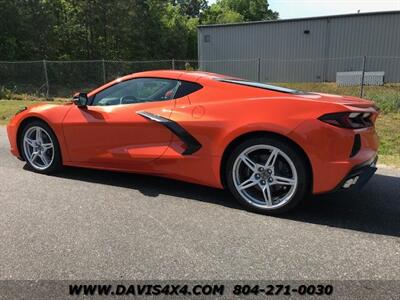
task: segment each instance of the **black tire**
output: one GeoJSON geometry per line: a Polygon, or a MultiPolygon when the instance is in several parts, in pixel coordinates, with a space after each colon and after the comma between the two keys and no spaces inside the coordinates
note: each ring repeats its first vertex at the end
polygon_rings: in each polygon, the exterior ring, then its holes
{"type": "Polygon", "coordinates": [[[235,147],[229,157],[226,165],[225,176],[227,187],[240,204],[242,204],[247,209],[259,213],[270,215],[277,215],[293,209],[302,201],[309,192],[310,183],[311,179],[308,171],[308,167],[303,157],[293,145],[275,137],[269,137],[259,137],[251,138],[241,143],[235,147]],[[282,206],[274,208],[270,208],[264,207],[262,208],[247,200],[239,193],[235,186],[234,179],[233,170],[235,162],[238,157],[242,152],[251,147],[258,145],[266,145],[276,147],[289,157],[291,161],[292,161],[297,173],[297,186],[294,190],[294,193],[288,201],[282,206]]]}
{"type": "Polygon", "coordinates": [[[21,151],[22,158],[25,160],[29,169],[35,172],[43,174],[50,174],[55,172],[59,170],[62,166],[62,160],[60,147],[56,136],[53,131],[45,122],[39,120],[35,120],[25,125],[23,129],[19,138],[19,148],[21,151]],[[27,154],[25,153],[24,142],[24,137],[27,131],[33,127],[39,127],[46,132],[51,139],[51,141],[53,144],[53,148],[54,154],[53,159],[51,163],[47,168],[43,169],[39,169],[32,164],[27,158],[27,154]]]}

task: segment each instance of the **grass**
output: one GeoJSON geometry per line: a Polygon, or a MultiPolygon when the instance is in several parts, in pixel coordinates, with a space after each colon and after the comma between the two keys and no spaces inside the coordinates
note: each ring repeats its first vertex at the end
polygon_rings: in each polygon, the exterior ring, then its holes
{"type": "Polygon", "coordinates": [[[382,114],[378,117],[376,125],[376,129],[378,133],[380,139],[379,158],[379,163],[391,166],[400,167],[400,113],[390,113],[386,114],[382,114]]]}
{"type": "MultiPolygon", "coordinates": [[[[377,131],[380,138],[380,145],[379,154],[380,158],[379,162],[386,165],[400,167],[400,84],[386,84],[385,86],[379,87],[365,87],[365,98],[374,100],[381,109],[381,113],[376,124],[377,131]]],[[[335,83],[281,83],[280,85],[302,90],[355,96],[359,96],[359,87],[337,87],[335,83]]],[[[8,121],[20,108],[38,103],[43,103],[43,99],[20,95],[11,99],[23,99],[21,100],[0,100],[0,124],[6,124],[8,121]]],[[[66,99],[54,99],[53,103],[60,101],[66,99]]]]}
{"type": "Polygon", "coordinates": [[[21,100],[20,100],[0,100],[0,124],[6,124],[15,113],[20,109],[24,107],[26,107],[39,103],[44,103],[44,101],[21,100]]]}

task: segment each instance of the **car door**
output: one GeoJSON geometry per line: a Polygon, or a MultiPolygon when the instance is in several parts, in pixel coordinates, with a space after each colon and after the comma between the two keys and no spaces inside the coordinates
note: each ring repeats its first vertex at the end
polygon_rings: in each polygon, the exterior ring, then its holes
{"type": "Polygon", "coordinates": [[[121,168],[129,168],[135,165],[146,163],[156,159],[162,155],[171,141],[172,133],[165,127],[143,116],[143,112],[149,112],[167,118],[171,115],[174,104],[174,95],[180,83],[176,80],[159,78],[135,78],[115,84],[91,96],[91,104],[82,108],[74,105],[65,118],[63,124],[63,129],[68,148],[70,161],[101,166],[121,168]]]}

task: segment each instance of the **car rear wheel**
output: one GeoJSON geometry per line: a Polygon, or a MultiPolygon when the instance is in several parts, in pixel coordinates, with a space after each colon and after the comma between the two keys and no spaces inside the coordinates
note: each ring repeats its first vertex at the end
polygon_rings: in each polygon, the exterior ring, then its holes
{"type": "Polygon", "coordinates": [[[21,145],[20,149],[21,149],[23,157],[31,169],[39,173],[48,174],[57,170],[61,165],[61,155],[59,145],[56,137],[52,130],[46,123],[39,121],[33,121],[24,127],[22,132],[21,145]]]}
{"type": "Polygon", "coordinates": [[[285,212],[293,208],[302,201],[308,190],[309,180],[307,170],[307,166],[299,152],[289,144],[279,139],[267,137],[253,138],[246,141],[237,146],[228,160],[226,174],[228,188],[239,202],[251,210],[268,214],[277,214],[285,212]]]}

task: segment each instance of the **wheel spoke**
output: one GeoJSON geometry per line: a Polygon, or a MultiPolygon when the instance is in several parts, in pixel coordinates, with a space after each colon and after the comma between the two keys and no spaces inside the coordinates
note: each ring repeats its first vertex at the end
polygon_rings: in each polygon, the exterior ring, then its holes
{"type": "Polygon", "coordinates": [[[246,189],[253,186],[257,184],[257,181],[254,180],[253,177],[251,177],[245,181],[238,186],[239,189],[241,190],[246,189]]]}
{"type": "Polygon", "coordinates": [[[40,129],[38,128],[36,128],[36,135],[35,139],[36,137],[36,142],[38,142],[42,143],[42,134],[40,129]]]}
{"type": "Polygon", "coordinates": [[[42,146],[44,150],[45,151],[49,149],[52,149],[53,148],[53,144],[51,143],[46,143],[42,144],[42,146]]]}
{"type": "Polygon", "coordinates": [[[274,166],[279,153],[277,149],[273,149],[275,150],[272,150],[265,165],[267,167],[272,167],[274,166]]]}
{"type": "Polygon", "coordinates": [[[25,142],[32,147],[35,147],[35,141],[29,138],[25,138],[25,142]]]}
{"type": "Polygon", "coordinates": [[[36,159],[39,154],[37,151],[36,152],[32,152],[30,158],[30,159],[32,162],[36,159]]]}
{"type": "Polygon", "coordinates": [[[270,187],[267,183],[263,188],[262,186],[263,197],[264,195],[264,200],[267,206],[271,206],[272,204],[272,199],[271,194],[270,187]]]}
{"type": "Polygon", "coordinates": [[[39,156],[45,166],[48,166],[49,162],[49,161],[44,153],[40,154],[39,155],[39,156]]]}
{"type": "Polygon", "coordinates": [[[294,185],[296,181],[294,179],[282,177],[280,176],[274,176],[274,180],[275,184],[286,185],[294,185]]]}
{"type": "Polygon", "coordinates": [[[240,156],[241,160],[247,165],[247,167],[253,171],[257,170],[256,169],[256,163],[251,160],[246,154],[244,154],[240,156]]]}

